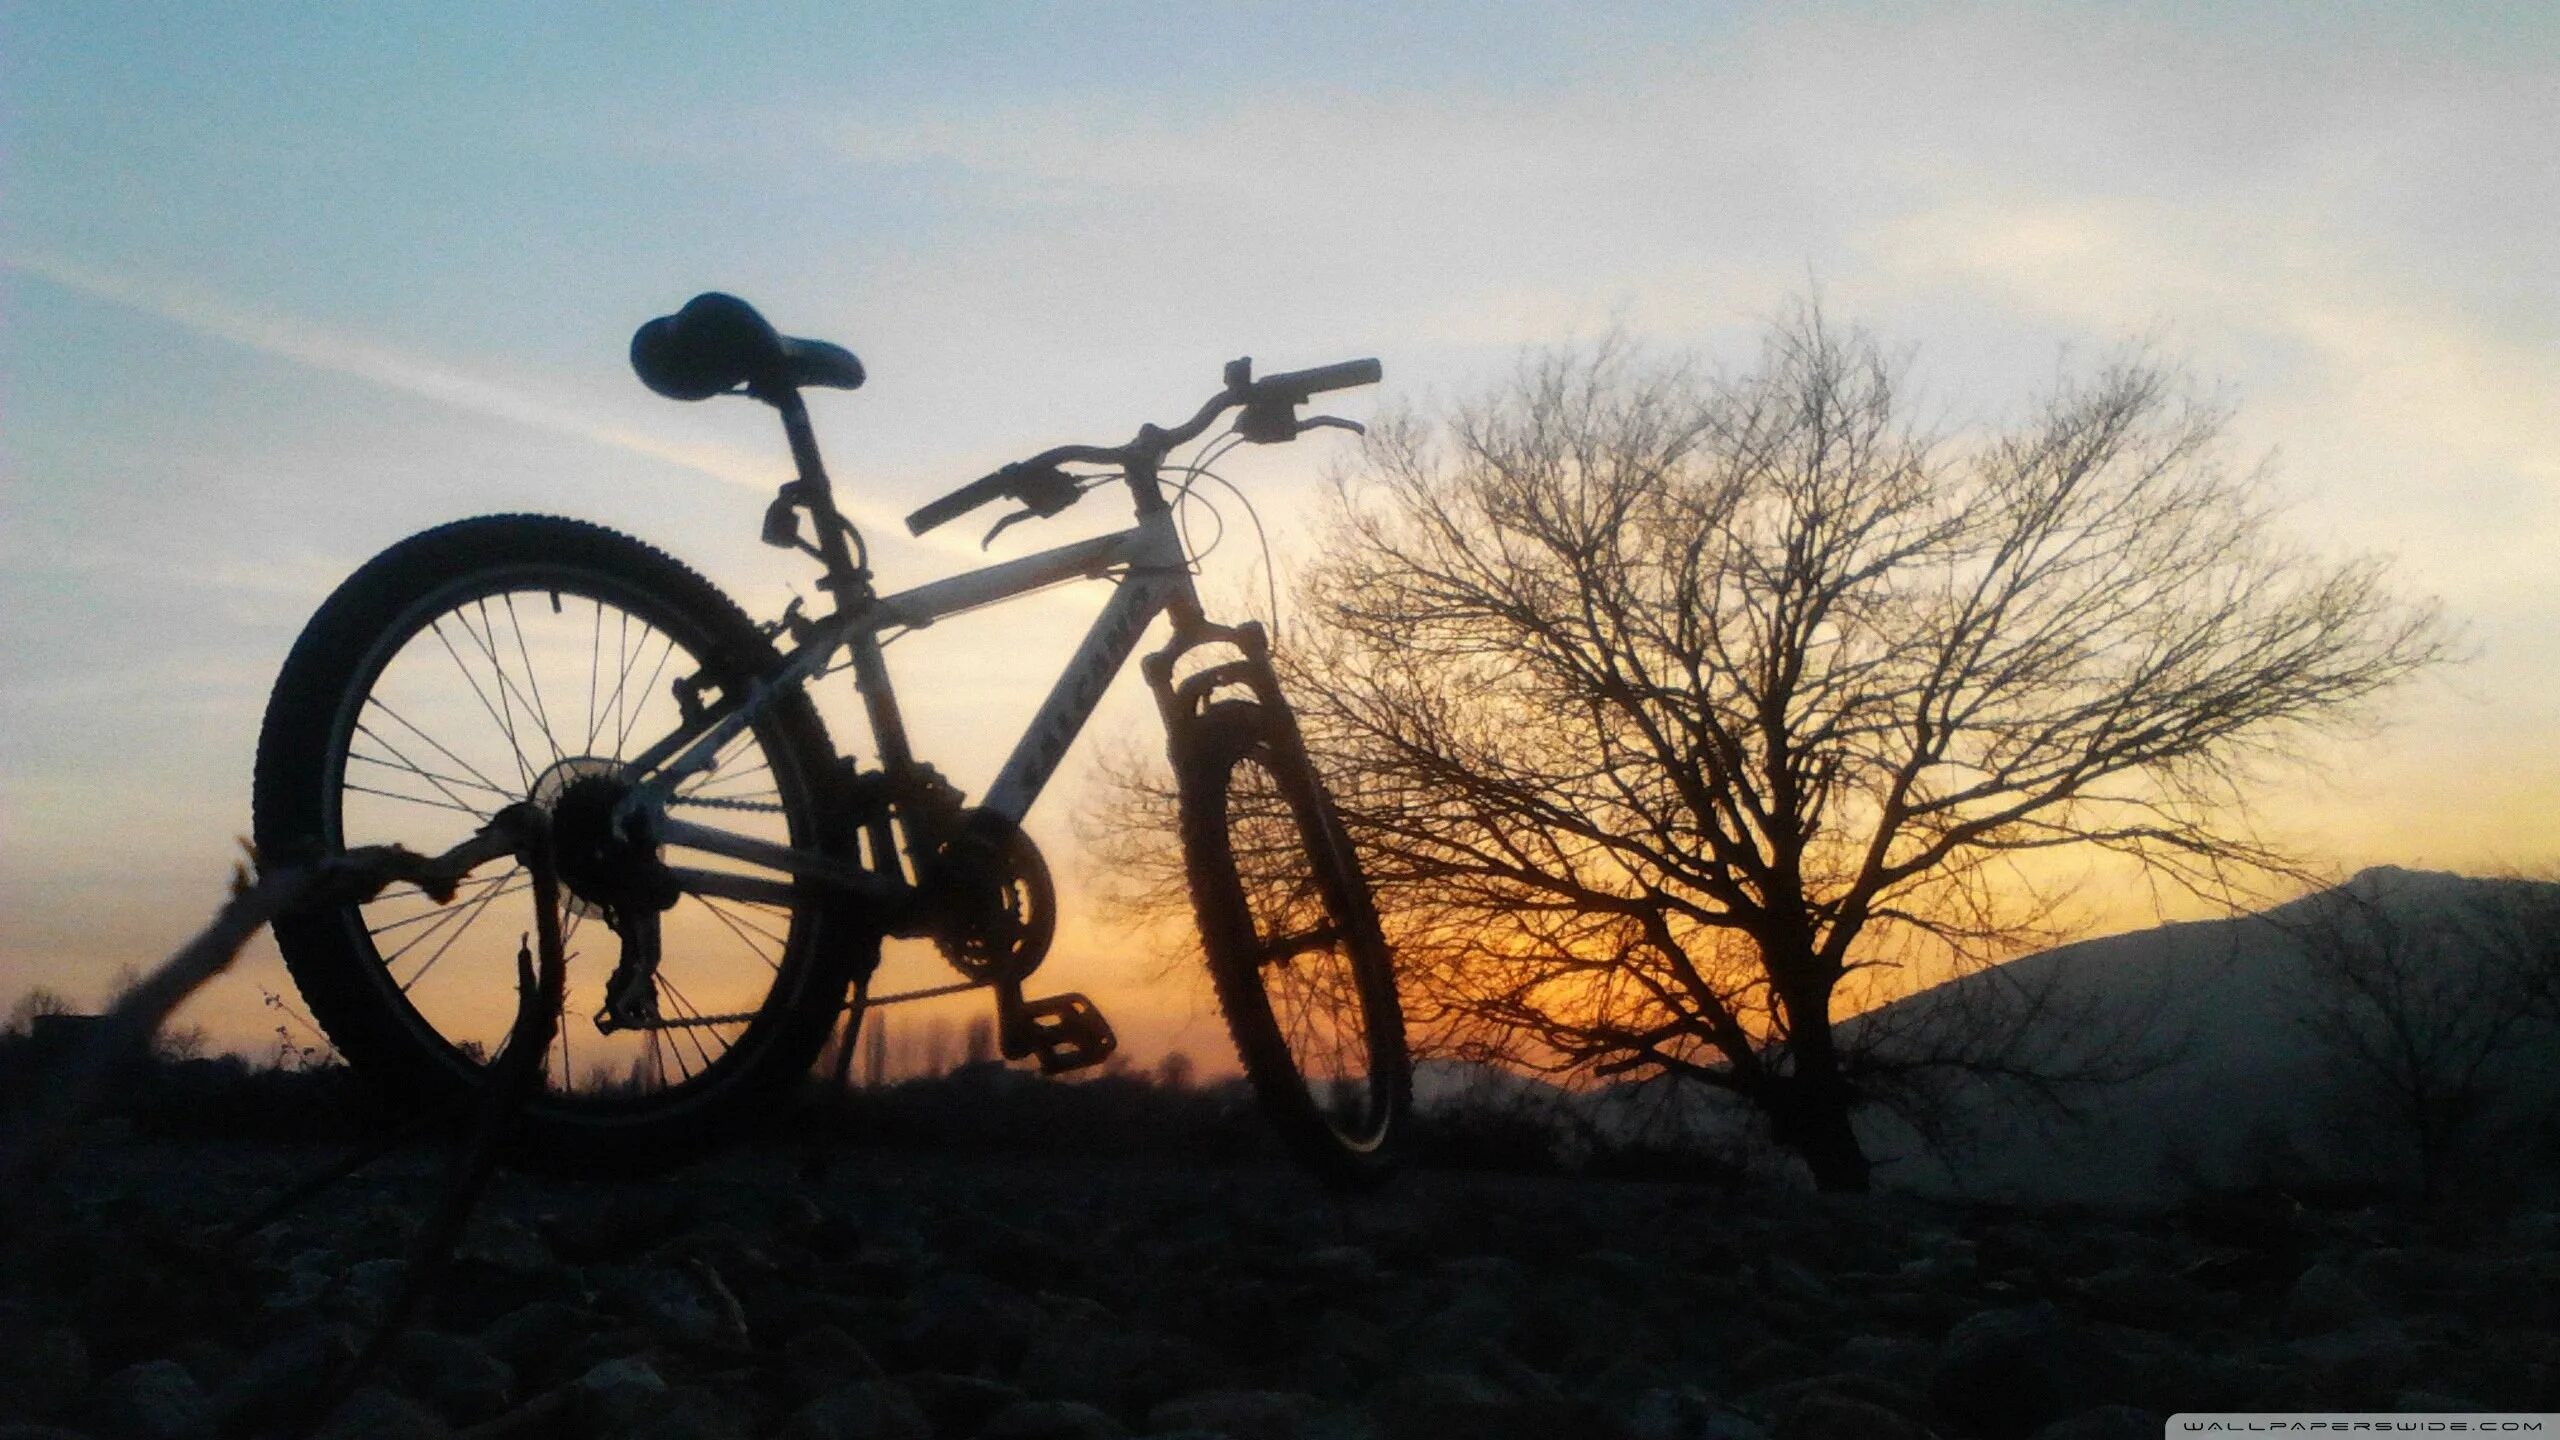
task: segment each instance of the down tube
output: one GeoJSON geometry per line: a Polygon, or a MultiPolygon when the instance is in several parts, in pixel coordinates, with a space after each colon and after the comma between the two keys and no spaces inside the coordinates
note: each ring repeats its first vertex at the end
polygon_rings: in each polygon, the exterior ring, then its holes
{"type": "Polygon", "coordinates": [[[1162,576],[1133,571],[1116,591],[1032,721],[1030,727],[987,792],[983,805],[1018,823],[1041,792],[1110,683],[1127,660],[1153,618],[1178,591],[1186,577],[1179,572],[1162,576]]]}

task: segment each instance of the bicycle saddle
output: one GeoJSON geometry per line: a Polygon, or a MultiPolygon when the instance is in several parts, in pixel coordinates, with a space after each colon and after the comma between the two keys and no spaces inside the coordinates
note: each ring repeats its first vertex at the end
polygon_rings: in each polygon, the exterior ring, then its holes
{"type": "Polygon", "coordinates": [[[749,303],[724,293],[709,292],[696,296],[674,315],[649,320],[634,333],[630,353],[633,368],[647,388],[670,399],[701,400],[745,386],[749,393],[768,399],[778,392],[808,386],[855,389],[865,381],[863,365],[851,351],[829,342],[783,336],[749,303]]]}

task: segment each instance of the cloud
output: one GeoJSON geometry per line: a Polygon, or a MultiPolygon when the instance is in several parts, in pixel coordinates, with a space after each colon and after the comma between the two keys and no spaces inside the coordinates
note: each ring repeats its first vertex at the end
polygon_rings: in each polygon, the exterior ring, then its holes
{"type": "MultiPolygon", "coordinates": [[[[1,267],[237,345],[329,373],[351,377],[469,411],[658,461],[743,489],[769,495],[776,481],[773,455],[726,446],[676,443],[597,419],[560,400],[531,394],[524,385],[489,378],[300,318],[261,309],[182,283],[125,274],[24,250],[0,253],[1,267]]],[[[839,505],[860,525],[885,532],[904,528],[888,510],[839,495],[839,505]]],[[[976,552],[947,537],[934,537],[920,543],[956,554],[976,552]]]]}
{"type": "Polygon", "coordinates": [[[2515,597],[2515,584],[2540,573],[2560,525],[2560,416],[2545,401],[2560,388],[2560,356],[2508,334],[2502,319],[2435,291],[2430,276],[2383,264],[2315,222],[2175,200],[2066,200],[1981,194],[1879,228],[1873,262],[1897,287],[1968,290],[2000,308],[2047,318],[2084,334],[2121,333],[2170,316],[2178,345],[2201,345],[2220,367],[2241,367],[2243,435],[2281,446],[2295,475],[2308,468],[2326,490],[2323,507],[2367,540],[2425,547],[2447,580],[2489,599],[2515,597]]]}
{"type": "Polygon", "coordinates": [[[266,311],[184,284],[123,274],[47,255],[22,251],[0,254],[0,266],[213,337],[317,369],[362,380],[471,411],[662,461],[730,484],[762,491],[771,487],[771,460],[725,447],[681,445],[591,419],[558,402],[528,395],[521,386],[491,380],[293,316],[266,311]]]}

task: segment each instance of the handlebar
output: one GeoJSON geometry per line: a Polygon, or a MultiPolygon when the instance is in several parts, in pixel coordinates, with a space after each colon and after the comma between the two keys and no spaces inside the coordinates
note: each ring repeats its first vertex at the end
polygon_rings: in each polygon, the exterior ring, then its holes
{"type": "Polygon", "coordinates": [[[1059,499],[1059,465],[1090,464],[1153,468],[1171,451],[1199,437],[1224,411],[1243,406],[1237,429],[1246,439],[1264,443],[1288,440],[1313,423],[1297,421],[1294,411],[1317,393],[1377,383],[1382,377],[1381,361],[1369,357],[1251,380],[1249,358],[1228,365],[1225,388],[1182,425],[1169,431],[1147,424],[1129,444],[1116,447],[1064,445],[986,475],[912,512],[905,520],[910,533],[919,536],[994,500],[1010,497],[1024,502],[1035,514],[1055,514],[1073,500],[1072,493],[1059,499]]]}
{"type": "Polygon", "coordinates": [[[1264,377],[1254,385],[1257,391],[1292,394],[1301,402],[1315,394],[1338,389],[1353,388],[1379,382],[1382,377],[1382,365],[1376,358],[1367,358],[1264,377]]]}

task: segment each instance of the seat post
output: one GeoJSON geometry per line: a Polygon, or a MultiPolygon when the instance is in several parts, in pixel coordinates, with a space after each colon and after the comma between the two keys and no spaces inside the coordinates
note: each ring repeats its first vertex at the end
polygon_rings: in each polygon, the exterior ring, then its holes
{"type": "Polygon", "coordinates": [[[757,393],[780,412],[797,471],[798,496],[816,521],[817,544],[828,573],[828,585],[843,599],[852,598],[863,576],[854,562],[845,537],[845,526],[832,499],[831,483],[825,471],[808,413],[797,387],[784,387],[757,393]]]}

